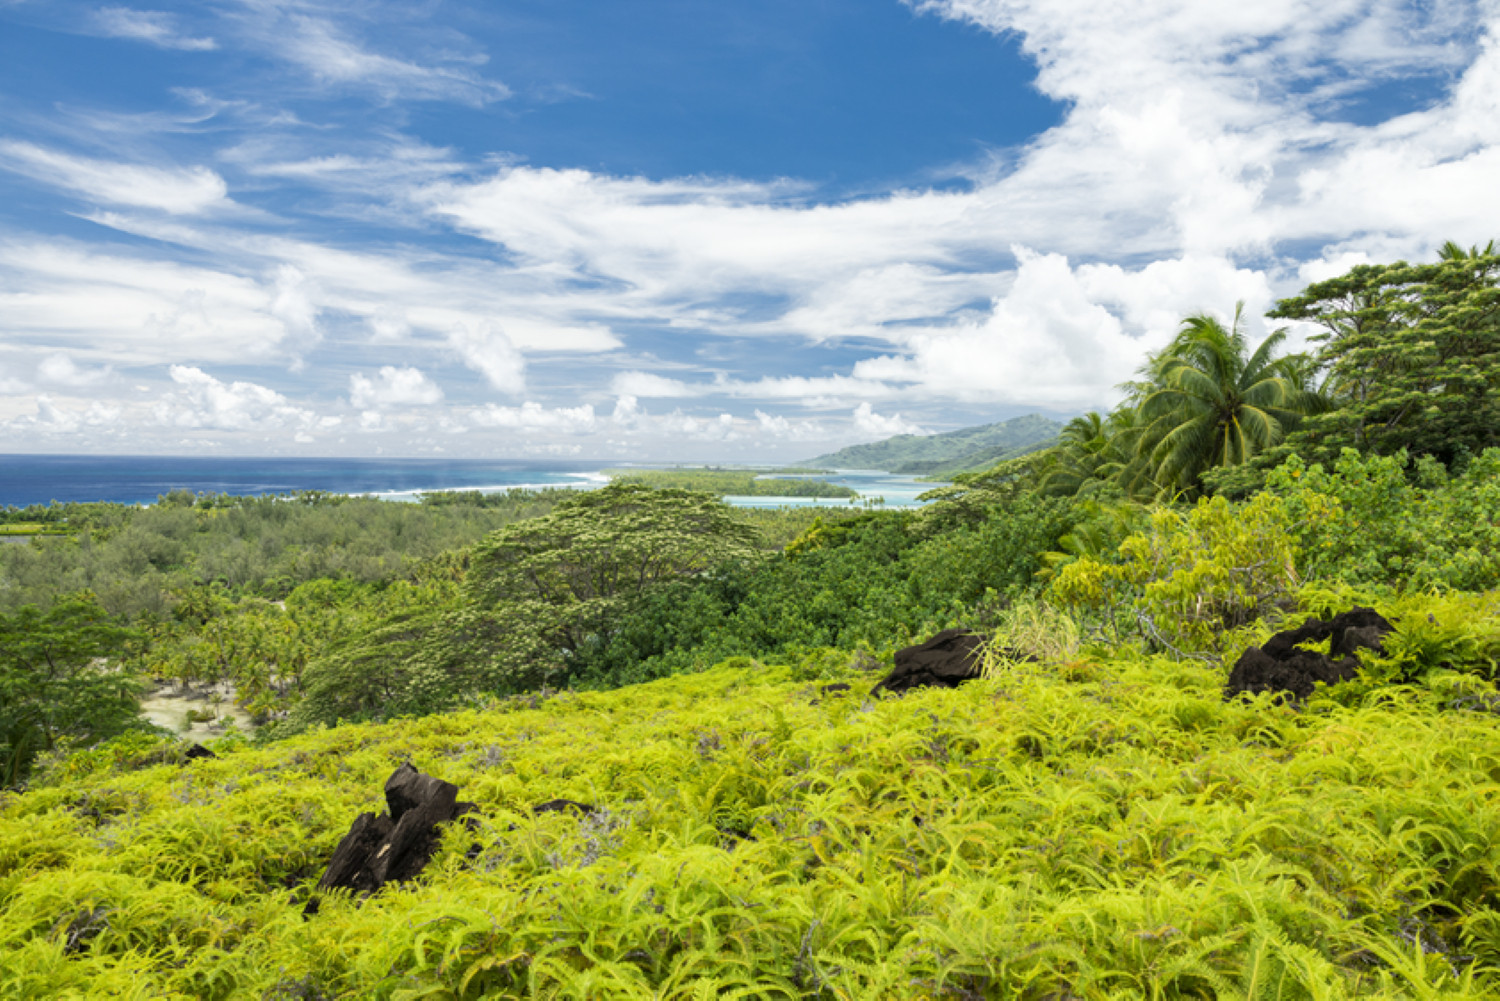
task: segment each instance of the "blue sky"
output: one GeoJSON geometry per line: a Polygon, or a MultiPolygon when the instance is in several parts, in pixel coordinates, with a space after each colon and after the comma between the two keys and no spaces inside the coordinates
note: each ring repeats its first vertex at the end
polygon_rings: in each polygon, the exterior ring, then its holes
{"type": "Polygon", "coordinates": [[[233,0],[193,5],[0,0],[0,451],[545,456],[773,461],[908,431],[937,431],[1037,411],[1060,417],[1114,403],[1117,385],[1190,313],[1247,303],[1257,335],[1274,299],[1361,261],[1424,258],[1447,239],[1479,244],[1500,235],[1500,64],[1494,3],[1292,0],[1237,7],[1204,0],[795,0],[347,3],[334,0],[233,0]]]}

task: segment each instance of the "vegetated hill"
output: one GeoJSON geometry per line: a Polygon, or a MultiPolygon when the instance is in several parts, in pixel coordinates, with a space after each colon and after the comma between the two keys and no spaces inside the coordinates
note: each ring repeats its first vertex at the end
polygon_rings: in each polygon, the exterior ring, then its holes
{"type": "Polygon", "coordinates": [[[1039,415],[1033,414],[996,423],[932,435],[900,435],[878,442],[850,447],[805,461],[799,465],[849,469],[877,469],[906,475],[938,475],[981,469],[1050,445],[1056,438],[1064,425],[1039,415]]]}
{"type": "Polygon", "coordinates": [[[1123,652],[1002,666],[988,680],[874,700],[859,658],[824,652],[787,667],[747,660],[614,692],[522,696],[463,713],[319,730],[266,748],[220,740],[217,759],[188,761],[155,745],[110,745],[43,772],[28,793],[0,797],[0,997],[214,998],[771,998],[1226,997],[1300,997],[1494,997],[1500,947],[1490,933],[1497,801],[1493,714],[1453,710],[1411,688],[1351,704],[1223,700],[1221,666],[1123,652]],[[381,785],[404,760],[448,782],[479,808],[472,826],[452,824],[425,873],[363,900],[328,892],[306,919],[302,909],[336,846],[360,812],[381,808],[381,785]],[[587,812],[533,810],[559,798],[589,805],[587,812]]]}

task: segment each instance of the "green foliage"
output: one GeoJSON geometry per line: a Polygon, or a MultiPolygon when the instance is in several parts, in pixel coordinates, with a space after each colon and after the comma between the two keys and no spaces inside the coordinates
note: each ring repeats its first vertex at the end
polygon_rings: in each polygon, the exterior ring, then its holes
{"type": "Polygon", "coordinates": [[[36,755],[56,750],[60,745],[86,746],[136,726],[137,684],[108,659],[120,657],[135,634],[114,624],[89,593],[62,599],[45,612],[29,605],[10,615],[0,614],[0,788],[23,782],[36,755]]]}
{"type": "Polygon", "coordinates": [[[1061,665],[1012,665],[989,681],[867,702],[868,677],[841,673],[827,650],[801,661],[797,673],[851,682],[848,695],[824,695],[788,668],[742,663],[621,691],[502,700],[486,710],[319,731],[265,748],[221,745],[218,760],[152,762],[153,747],[103,746],[76,769],[44,775],[27,794],[0,800],[0,994],[7,997],[244,998],[764,997],[803,998],[1486,998],[1500,991],[1500,791],[1491,714],[1388,699],[1344,707],[1324,699],[1301,714],[1267,701],[1223,702],[1220,671],[1189,663],[1125,655],[1061,665]],[[378,806],[380,783],[407,757],[480,805],[478,830],[452,829],[423,877],[361,901],[330,894],[310,921],[300,907],[354,816],[378,806]],[[532,814],[529,806],[560,796],[596,805],[594,815],[532,814]]]}
{"type": "Polygon", "coordinates": [[[1431,460],[1410,463],[1405,455],[1362,457],[1347,448],[1331,472],[1318,464],[1307,466],[1294,455],[1268,475],[1267,490],[1284,500],[1295,523],[1303,556],[1300,569],[1308,579],[1335,579],[1350,584],[1405,588],[1450,588],[1479,591],[1500,586],[1500,449],[1489,450],[1475,459],[1461,476],[1451,478],[1431,460]]]}
{"type": "Polygon", "coordinates": [[[1500,260],[1491,247],[1468,254],[1451,245],[1437,263],[1425,264],[1359,265],[1343,276],[1313,284],[1297,296],[1281,301],[1272,315],[1315,322],[1325,327],[1317,363],[1328,370],[1326,385],[1337,408],[1311,420],[1287,442],[1288,448],[1309,460],[1332,463],[1346,446],[1365,453],[1431,455],[1449,467],[1460,467],[1467,457],[1500,445],[1500,260]]]}
{"type": "Polygon", "coordinates": [[[299,583],[324,578],[382,581],[408,574],[424,561],[469,544],[500,526],[545,512],[573,490],[538,491],[514,491],[498,497],[450,499],[442,503],[404,504],[312,492],[272,497],[234,497],[178,492],[147,508],[115,504],[62,504],[16,510],[17,520],[65,528],[67,536],[36,534],[28,543],[0,545],[0,611],[12,611],[28,603],[44,608],[60,595],[90,589],[113,615],[167,617],[183,592],[216,582],[233,593],[283,599],[299,583]]]}
{"type": "Polygon", "coordinates": [[[633,599],[660,584],[701,576],[728,561],[756,557],[754,533],[711,495],[679,489],[654,490],[635,484],[614,483],[564,500],[549,515],[521,522],[489,535],[475,547],[465,587],[466,605],[458,625],[462,658],[481,663],[497,685],[521,688],[567,681],[576,671],[575,660],[608,641],[618,616],[633,599]]]}
{"type": "Polygon", "coordinates": [[[671,469],[630,469],[608,470],[613,482],[639,485],[655,489],[676,488],[706,492],[720,497],[731,496],[834,498],[851,499],[857,497],[857,492],[850,488],[814,478],[799,470],[782,471],[785,475],[734,469],[680,467],[671,469]]]}
{"type": "Polygon", "coordinates": [[[313,724],[426,714],[448,709],[490,680],[457,656],[448,642],[452,611],[461,599],[456,581],[430,580],[418,582],[399,581],[377,590],[358,603],[339,607],[337,636],[324,634],[325,641],[309,656],[302,677],[300,698],[292,704],[289,720],[278,732],[295,732],[313,724]]]}
{"type": "MultiPolygon", "coordinates": [[[[1254,622],[1291,594],[1299,581],[1295,571],[1299,548],[1287,504],[1274,494],[1262,493],[1244,505],[1233,505],[1223,497],[1205,498],[1188,511],[1161,507],[1151,514],[1148,529],[1125,538],[1113,556],[1087,555],[1055,563],[1048,595],[1069,607],[1102,611],[1106,623],[1117,631],[1122,622],[1135,628],[1154,648],[1178,651],[1220,650],[1223,632],[1254,622]]],[[[1310,511],[1309,518],[1326,517],[1326,513],[1310,511]]]]}

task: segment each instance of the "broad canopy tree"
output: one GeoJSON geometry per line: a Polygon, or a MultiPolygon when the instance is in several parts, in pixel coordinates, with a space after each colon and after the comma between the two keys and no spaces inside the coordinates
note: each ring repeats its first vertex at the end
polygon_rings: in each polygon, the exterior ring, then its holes
{"type": "Polygon", "coordinates": [[[731,510],[710,494],[680,489],[655,490],[639,485],[618,483],[562,501],[550,514],[499,529],[476,546],[464,588],[467,601],[459,636],[470,656],[488,662],[498,687],[530,688],[538,684],[567,682],[572,665],[587,648],[606,642],[613,627],[629,604],[658,585],[707,573],[729,561],[757,557],[755,530],[733,518],[731,510]]]}
{"type": "Polygon", "coordinates": [[[1328,371],[1325,384],[1336,408],[1309,420],[1288,442],[1288,448],[1306,459],[1331,465],[1345,446],[1370,454],[1390,455],[1404,449],[1411,455],[1431,455],[1450,466],[1500,443],[1500,258],[1493,245],[1466,251],[1449,242],[1434,264],[1359,265],[1344,275],[1308,286],[1300,295],[1281,301],[1270,316],[1316,323],[1325,329],[1313,340],[1322,342],[1317,361],[1328,371]]]}
{"type": "Polygon", "coordinates": [[[122,653],[127,643],[139,635],[114,623],[89,592],[60,599],[45,612],[31,604],[10,615],[0,614],[0,742],[0,788],[22,782],[36,756],[68,742],[87,745],[144,725],[138,713],[139,684],[126,672],[112,668],[105,659],[122,653]]]}

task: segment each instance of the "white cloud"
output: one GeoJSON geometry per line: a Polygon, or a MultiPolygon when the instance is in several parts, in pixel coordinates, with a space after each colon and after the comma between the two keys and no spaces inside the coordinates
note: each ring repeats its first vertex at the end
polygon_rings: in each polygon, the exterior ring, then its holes
{"type": "Polygon", "coordinates": [[[471,326],[461,326],[450,334],[449,343],[467,366],[483,375],[492,387],[507,394],[520,394],[525,390],[524,359],[503,331],[485,323],[471,326]]]}
{"type": "MultiPolygon", "coordinates": [[[[166,364],[185,361],[242,363],[270,358],[284,351],[283,343],[295,332],[277,315],[278,284],[274,276],[267,280],[168,261],[92,252],[64,243],[0,243],[0,327],[21,340],[85,348],[93,355],[131,364],[166,364]]],[[[284,316],[296,322],[296,310],[281,309],[284,316]]]]}
{"type": "Polygon", "coordinates": [[[627,429],[639,426],[645,415],[641,409],[637,397],[629,395],[618,396],[610,418],[611,423],[617,427],[627,429]]]}
{"type": "Polygon", "coordinates": [[[686,414],[679,410],[656,419],[657,433],[679,436],[694,440],[719,442],[735,440],[741,436],[733,416],[728,413],[721,413],[715,418],[702,418],[686,414]]]}
{"type": "Polygon", "coordinates": [[[173,214],[193,214],[227,202],[227,185],[219,175],[205,167],[159,167],[94,159],[48,150],[27,142],[7,140],[0,142],[0,166],[45,184],[63,188],[92,200],[121,205],[161,210],[173,214]]]}
{"type": "Polygon", "coordinates": [[[94,18],[96,27],[106,36],[137,40],[156,45],[162,48],[186,51],[210,51],[219,47],[213,38],[184,35],[177,30],[175,20],[170,14],[154,11],[143,11],[122,7],[104,7],[97,11],[94,18]]]}
{"type": "Polygon", "coordinates": [[[872,405],[866,401],[857,406],[853,413],[853,422],[855,430],[860,434],[883,439],[897,435],[909,434],[918,435],[926,433],[922,427],[902,419],[900,413],[885,417],[874,413],[872,405]]]}
{"type": "MultiPolygon", "coordinates": [[[[300,124],[240,142],[211,162],[259,185],[318,189],[317,211],[418,234],[350,250],[230,202],[223,178],[201,166],[146,166],[73,156],[21,141],[0,141],[0,166],[119,209],[86,217],[134,238],[103,254],[58,239],[0,243],[0,327],[11,341],[105,366],[295,363],[310,343],[366,339],[422,369],[457,358],[513,403],[540,385],[568,385],[570,397],[468,411],[462,402],[429,414],[395,413],[397,383],[367,372],[350,380],[349,397],[379,434],[455,432],[468,424],[644,440],[794,441],[823,427],[793,416],[793,408],[855,411],[850,427],[870,435],[910,424],[873,408],[935,420],[950,401],[1070,410],[1107,405],[1117,384],[1190,313],[1248,303],[1253,333],[1265,330],[1257,315],[1278,297],[1362,260],[1421,259],[1447,239],[1480,244],[1500,233],[1500,60],[1494,3],[1286,0],[1226,7],[1194,0],[912,0],[916,8],[1014,37],[1038,65],[1037,88],[1059,102],[1060,124],[971,172],[970,184],[827,201],[810,185],[704,177],[650,178],[528,167],[502,153],[481,165],[393,132],[349,143],[300,124]],[[1430,104],[1370,125],[1346,115],[1371,88],[1446,77],[1430,104]],[[649,415],[640,401],[751,401],[754,418],[704,412],[649,415]],[[816,371],[799,375],[781,346],[813,342],[831,349],[816,371]],[[440,224],[489,242],[487,249],[426,236],[440,224]],[[607,391],[616,398],[610,415],[579,412],[607,391]]],[[[241,0],[232,37],[301,66],[326,90],[359,90],[386,99],[499,100],[505,89],[481,75],[482,59],[432,41],[367,44],[368,8],[287,0],[241,0]]],[[[175,23],[128,10],[127,22],[176,38],[175,23]]],[[[212,412],[177,386],[179,402],[197,414],[212,412]]],[[[53,400],[60,422],[78,408],[53,400]]]]}
{"type": "Polygon", "coordinates": [[[318,307],[315,303],[316,293],[309,285],[306,276],[296,267],[283,264],[274,271],[274,295],[269,307],[269,314],[279,321],[288,335],[296,338],[299,350],[309,347],[319,338],[320,332],[317,325],[318,307]]]}
{"type": "Polygon", "coordinates": [[[713,384],[690,385],[681,380],[641,371],[626,371],[615,376],[611,384],[611,392],[617,396],[657,398],[679,398],[701,396],[713,390],[713,384]]]}
{"type": "Polygon", "coordinates": [[[360,410],[394,406],[435,404],[443,399],[443,391],[416,367],[382,366],[374,379],[358,373],[350,375],[350,404],[360,410]]]}
{"type": "Polygon", "coordinates": [[[475,59],[449,55],[429,65],[369,50],[330,19],[303,12],[285,14],[280,4],[255,0],[250,5],[259,17],[247,25],[250,34],[271,54],[299,66],[317,82],[328,88],[352,88],[370,90],[385,100],[448,100],[478,106],[508,98],[511,91],[502,83],[486,78],[472,67],[475,59]]]}
{"type": "Polygon", "coordinates": [[[225,383],[195,367],[174,365],[169,370],[170,378],[180,389],[163,397],[153,409],[158,424],[179,428],[201,428],[235,431],[270,428],[316,426],[318,416],[311,411],[294,406],[286,397],[262,385],[244,381],[225,383]]]}
{"type": "Polygon", "coordinates": [[[106,366],[100,369],[88,369],[78,366],[66,352],[54,352],[45,357],[38,365],[37,374],[39,380],[56,385],[68,387],[86,387],[100,384],[108,380],[112,374],[110,367],[106,366]]]}
{"type": "Polygon", "coordinates": [[[829,437],[829,431],[818,422],[807,420],[794,420],[782,415],[771,415],[757,408],[754,413],[761,434],[772,438],[799,441],[823,440],[829,437]]]}
{"type": "Polygon", "coordinates": [[[104,402],[73,400],[64,401],[56,400],[49,394],[39,394],[34,398],[35,414],[6,421],[11,428],[27,432],[35,431],[50,434],[72,434],[85,429],[98,429],[115,430],[122,414],[122,408],[104,402]]]}
{"type": "Polygon", "coordinates": [[[533,431],[554,431],[576,433],[592,431],[596,425],[596,417],[593,407],[587,404],[573,408],[547,408],[528,400],[519,407],[507,407],[491,404],[470,410],[467,415],[474,424],[485,427],[533,431]]]}
{"type": "Polygon", "coordinates": [[[894,383],[913,383],[926,394],[976,401],[999,400],[1055,409],[1083,408],[1097,402],[1132,371],[1141,355],[1141,344],[1125,331],[1119,319],[1088,296],[1064,256],[1041,255],[1017,247],[1020,266],[1013,289],[981,319],[928,330],[909,339],[910,353],[868,359],[855,364],[855,377],[894,383]]]}

